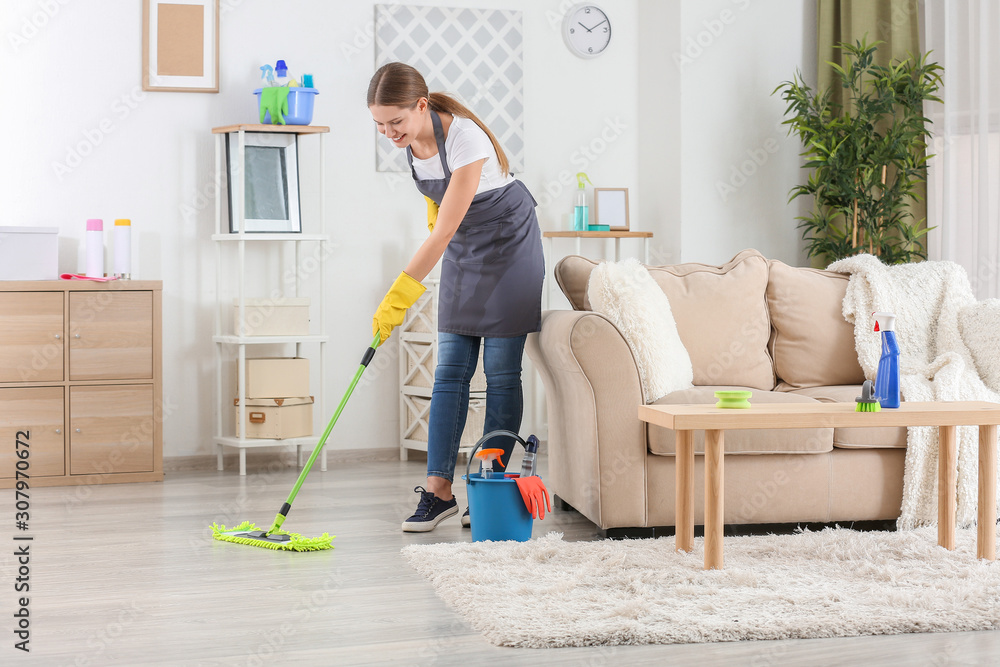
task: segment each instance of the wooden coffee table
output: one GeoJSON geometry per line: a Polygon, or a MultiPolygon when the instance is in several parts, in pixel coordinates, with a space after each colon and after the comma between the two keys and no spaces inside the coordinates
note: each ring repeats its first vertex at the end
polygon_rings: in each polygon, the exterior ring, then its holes
{"type": "Polygon", "coordinates": [[[996,560],[996,540],[997,426],[1000,422],[1000,404],[984,402],[904,402],[899,409],[884,409],[879,412],[855,412],[855,403],[781,404],[754,405],[748,409],[721,409],[711,405],[639,405],[638,414],[642,421],[676,431],[676,550],[692,551],[694,536],[694,430],[705,430],[705,569],[723,569],[724,468],[724,430],[729,429],[763,429],[937,426],[940,434],[938,544],[950,550],[955,548],[957,465],[956,426],[979,425],[979,449],[977,558],[996,560]]]}

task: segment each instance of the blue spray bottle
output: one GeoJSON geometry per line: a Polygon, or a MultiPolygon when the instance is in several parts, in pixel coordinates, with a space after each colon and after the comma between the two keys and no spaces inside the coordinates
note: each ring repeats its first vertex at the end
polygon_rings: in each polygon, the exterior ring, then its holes
{"type": "Polygon", "coordinates": [[[882,351],[877,371],[874,390],[875,397],[879,402],[882,408],[898,408],[900,404],[899,373],[899,348],[895,331],[895,315],[887,312],[877,312],[873,314],[876,322],[874,331],[881,333],[882,351]]]}

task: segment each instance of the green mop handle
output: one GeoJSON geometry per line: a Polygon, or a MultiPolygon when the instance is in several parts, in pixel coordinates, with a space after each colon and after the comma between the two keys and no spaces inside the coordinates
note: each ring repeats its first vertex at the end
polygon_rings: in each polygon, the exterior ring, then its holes
{"type": "Polygon", "coordinates": [[[380,342],[380,333],[376,333],[372,342],[366,350],[360,365],[338,407],[305,465],[290,493],[279,511],[267,535],[279,530],[285,520],[295,498],[317,457],[323,448],[330,434],[361,376],[373,357],[380,342]]]}

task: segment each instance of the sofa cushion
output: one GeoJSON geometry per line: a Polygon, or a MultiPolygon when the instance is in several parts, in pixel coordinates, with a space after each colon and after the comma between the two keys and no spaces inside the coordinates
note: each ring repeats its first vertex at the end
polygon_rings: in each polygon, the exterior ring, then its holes
{"type": "MultiPolygon", "coordinates": [[[[768,275],[767,260],[755,250],[744,250],[722,267],[693,263],[646,267],[668,298],[680,337],[691,359],[695,385],[735,385],[767,390],[773,389],[775,381],[768,345],[771,329],[765,297],[768,275]]],[[[577,256],[569,256],[560,261],[555,272],[559,285],[575,309],[591,309],[586,297],[587,280],[598,262],[577,256]]]]}
{"type": "Polygon", "coordinates": [[[986,386],[994,391],[1000,391],[1000,366],[997,355],[996,333],[1000,328],[1000,300],[991,298],[968,305],[961,309],[958,316],[958,322],[962,340],[970,351],[976,370],[986,386]]]}
{"type": "MultiPolygon", "coordinates": [[[[724,436],[724,450],[726,454],[798,454],[831,452],[833,447],[833,428],[813,428],[809,429],[766,429],[726,430],[724,436]]],[[[751,404],[796,403],[814,403],[815,399],[786,392],[760,391],[746,386],[700,386],[671,393],[656,401],[653,405],[676,404],[715,404],[714,391],[722,389],[751,389],[753,393],[750,399],[751,404]]],[[[650,454],[662,456],[674,456],[676,452],[675,445],[675,431],[647,424],[647,434],[650,454]]],[[[704,431],[695,431],[695,451],[699,454],[704,454],[704,431]]]]}
{"type": "Polygon", "coordinates": [[[667,297],[654,281],[645,267],[632,257],[619,262],[604,262],[593,270],[589,283],[588,296],[595,312],[606,316],[623,335],[634,356],[643,388],[645,402],[651,402],[671,392],[691,387],[693,374],[691,360],[680,339],[667,297]]]}
{"type": "Polygon", "coordinates": [[[849,279],[848,275],[813,269],[792,267],[775,260],[770,260],[767,290],[767,300],[771,324],[774,330],[771,347],[775,373],[782,383],[779,389],[861,384],[865,379],[855,350],[854,327],[845,320],[842,313],[842,305],[849,279]]]}
{"type": "MultiPolygon", "coordinates": [[[[905,448],[907,441],[907,427],[871,427],[869,428],[835,428],[833,434],[833,446],[837,448],[852,449],[885,448],[905,448]]],[[[787,393],[804,396],[826,403],[833,402],[847,402],[854,403],[856,397],[861,395],[861,384],[857,385],[818,387],[791,390],[787,393]]]]}

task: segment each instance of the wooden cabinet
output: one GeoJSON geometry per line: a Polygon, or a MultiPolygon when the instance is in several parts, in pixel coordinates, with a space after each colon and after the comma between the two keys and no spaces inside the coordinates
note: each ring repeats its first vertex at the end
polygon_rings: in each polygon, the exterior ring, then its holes
{"type": "Polygon", "coordinates": [[[153,379],[152,292],[105,292],[78,292],[70,294],[69,307],[70,380],[153,379]]]}
{"type": "Polygon", "coordinates": [[[24,388],[0,388],[0,444],[0,479],[14,478],[17,459],[14,445],[18,432],[27,432],[29,446],[29,474],[31,478],[63,475],[65,470],[64,457],[65,430],[64,423],[64,387],[28,387],[24,388]]]}
{"type": "Polygon", "coordinates": [[[70,389],[70,474],[103,474],[129,472],[153,472],[153,385],[118,385],[114,386],[75,386],[70,389]]]}
{"type": "MultiPolygon", "coordinates": [[[[104,283],[69,281],[0,281],[0,442],[12,445],[18,431],[30,431],[30,477],[32,486],[154,481],[162,481],[161,286],[160,281],[127,281],[104,283]]],[[[13,487],[16,458],[14,446],[0,445],[0,488],[13,487]]]]}
{"type": "Polygon", "coordinates": [[[64,304],[63,292],[0,292],[0,383],[63,381],[64,304]]]}

